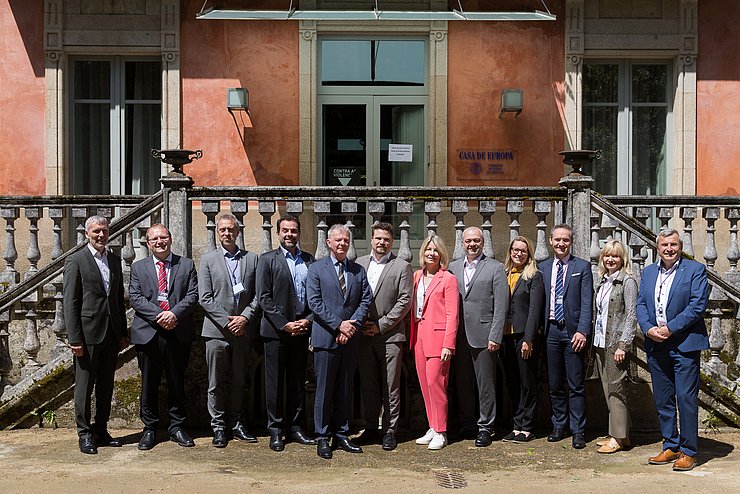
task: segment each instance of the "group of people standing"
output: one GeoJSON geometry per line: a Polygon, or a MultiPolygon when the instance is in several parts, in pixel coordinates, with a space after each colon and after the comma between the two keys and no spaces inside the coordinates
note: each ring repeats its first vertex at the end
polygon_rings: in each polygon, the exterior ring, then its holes
{"type": "MultiPolygon", "coordinates": [[[[161,223],[147,229],[147,242],[152,255],[131,265],[130,301],[135,313],[129,342],[135,344],[142,380],[140,416],[145,428],[138,446],[143,451],[155,447],[159,420],[158,388],[163,372],[168,380],[169,439],[187,448],[195,443],[185,431],[185,373],[195,332],[192,309],[201,304],[208,379],[207,401],[215,447],[225,447],[231,439],[258,442],[245,426],[244,411],[249,354],[260,337],[264,348],[265,391],[270,449],[282,452],[287,441],[316,446],[318,456],[329,459],[336,449],[361,454],[362,445],[380,443],[385,451],[395,449],[401,397],[400,382],[403,349],[408,335],[430,428],[415,442],[435,451],[447,445],[448,405],[447,391],[451,365],[455,368],[460,426],[475,433],[475,446],[486,447],[493,441],[497,407],[496,375],[502,362],[511,405],[512,429],[501,439],[521,444],[533,439],[538,394],[537,375],[540,354],[546,359],[553,429],[546,439],[554,443],[571,435],[574,449],[585,448],[586,409],[585,382],[588,361],[593,361],[602,383],[609,412],[609,436],[598,444],[600,453],[614,453],[630,446],[626,383],[638,325],[642,330],[664,444],[662,453],[649,459],[650,464],[674,463],[674,470],[690,470],[696,463],[698,423],[699,352],[709,346],[703,316],[709,295],[704,265],[681,257],[681,240],[676,230],[661,231],[657,239],[658,262],[644,269],[639,289],[622,242],[606,241],[597,263],[600,280],[595,291],[590,263],[571,254],[573,231],[567,224],[553,226],[548,240],[555,255],[537,265],[530,240],[521,236],[512,238],[503,263],[483,254],[483,231],[471,226],[463,232],[464,257],[453,262],[441,236],[429,235],[420,246],[418,271],[392,253],[393,229],[387,222],[373,225],[369,254],[354,261],[348,259],[351,232],[340,223],[328,230],[329,255],[319,261],[300,249],[300,221],[289,215],[277,220],[278,248],[260,256],[237,247],[237,218],[224,213],[216,224],[220,247],[202,256],[197,274],[192,260],[171,253],[172,235],[161,223]],[[358,438],[350,439],[349,415],[353,378],[359,364],[366,428],[358,438]],[[314,411],[315,440],[303,430],[306,370],[310,346],[317,384],[314,411]]],[[[99,445],[120,446],[107,430],[117,352],[129,344],[123,301],[123,280],[120,259],[107,249],[108,221],[95,215],[84,224],[89,244],[66,260],[64,275],[64,309],[70,345],[75,358],[75,405],[80,451],[93,454],[99,445]],[[90,397],[95,387],[95,422],[91,422],[90,397]]]]}

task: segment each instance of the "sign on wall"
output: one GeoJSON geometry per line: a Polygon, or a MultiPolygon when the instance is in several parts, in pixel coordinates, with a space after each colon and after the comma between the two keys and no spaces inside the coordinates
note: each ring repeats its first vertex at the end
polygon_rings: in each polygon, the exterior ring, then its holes
{"type": "Polygon", "coordinates": [[[455,169],[457,173],[457,179],[463,181],[469,180],[478,182],[506,180],[516,180],[518,164],[517,155],[517,151],[513,149],[458,149],[455,169]]]}

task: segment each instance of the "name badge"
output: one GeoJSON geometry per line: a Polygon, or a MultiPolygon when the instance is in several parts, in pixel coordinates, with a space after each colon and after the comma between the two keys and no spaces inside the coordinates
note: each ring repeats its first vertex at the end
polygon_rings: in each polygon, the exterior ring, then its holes
{"type": "Polygon", "coordinates": [[[563,303],[563,297],[562,295],[557,297],[555,301],[556,305],[562,305],[563,303]]]}
{"type": "Polygon", "coordinates": [[[421,318],[423,309],[421,306],[417,308],[416,315],[417,318],[421,318]]]}
{"type": "Polygon", "coordinates": [[[242,283],[241,282],[233,285],[232,290],[233,288],[233,293],[235,296],[245,291],[245,289],[242,283]]]}
{"type": "Polygon", "coordinates": [[[601,333],[602,331],[602,321],[599,317],[599,319],[597,319],[596,328],[596,332],[601,333]]]}
{"type": "Polygon", "coordinates": [[[166,293],[159,293],[157,298],[158,302],[168,301],[168,299],[166,293]]]}

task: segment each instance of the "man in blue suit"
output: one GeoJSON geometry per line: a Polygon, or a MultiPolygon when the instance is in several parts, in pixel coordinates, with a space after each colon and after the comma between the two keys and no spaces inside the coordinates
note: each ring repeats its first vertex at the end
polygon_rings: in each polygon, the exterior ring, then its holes
{"type": "Polygon", "coordinates": [[[316,391],[314,411],[315,429],[318,437],[317,454],[323,458],[330,459],[333,453],[328,439],[333,434],[335,441],[335,447],[351,453],[362,453],[362,449],[349,439],[349,407],[351,399],[351,388],[358,358],[360,339],[358,335],[366,318],[372,299],[372,294],[364,268],[347,258],[350,239],[349,229],[337,223],[329,229],[327,243],[331,252],[329,256],[309,265],[306,287],[308,305],[314,316],[311,331],[311,341],[314,351],[314,366],[316,377],[316,391]]]}
{"type": "Polygon", "coordinates": [[[584,434],[586,424],[585,395],[585,352],[587,339],[591,331],[593,280],[590,263],[570,254],[574,234],[570,226],[562,224],[553,227],[550,234],[549,241],[555,253],[555,257],[542,262],[539,267],[543,274],[545,297],[544,326],[546,330],[546,348],[553,431],[546,439],[550,442],[557,442],[566,437],[568,424],[572,435],[572,447],[580,450],[586,446],[584,434]]]}
{"type": "Polygon", "coordinates": [[[657,465],[673,463],[673,471],[687,471],[693,469],[696,464],[698,436],[698,396],[700,381],[700,351],[709,347],[704,315],[708,302],[709,293],[706,270],[703,264],[689,259],[681,259],[682,243],[677,230],[662,230],[656,240],[660,261],[647,267],[643,272],[637,302],[638,323],[646,337],[644,345],[652,380],[654,398],[664,443],[661,453],[649,459],[649,463],[657,465]],[[677,425],[677,408],[678,404],[680,431],[677,425]]]}

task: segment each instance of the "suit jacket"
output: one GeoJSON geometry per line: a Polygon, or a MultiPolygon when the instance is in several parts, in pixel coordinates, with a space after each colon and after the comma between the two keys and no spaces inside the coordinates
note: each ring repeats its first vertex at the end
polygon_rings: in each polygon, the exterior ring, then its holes
{"type": "Polygon", "coordinates": [[[128,335],[124,301],[123,277],[120,257],[109,251],[107,254],[110,272],[110,293],[106,294],[101,274],[95,260],[88,247],[84,248],[67,258],[64,265],[63,284],[63,308],[69,343],[74,344],[96,345],[102,342],[110,325],[117,344],[120,338],[128,335]]]}
{"type": "MultiPolygon", "coordinates": [[[[703,264],[689,259],[682,259],[676,271],[668,297],[666,311],[667,325],[672,334],[664,343],[657,343],[646,337],[644,344],[647,353],[658,347],[676,348],[683,352],[688,352],[707,349],[709,345],[704,316],[708,303],[709,291],[706,270],[703,264]]],[[[645,268],[642,275],[637,301],[637,318],[642,331],[646,334],[649,329],[657,325],[655,302],[655,286],[659,271],[659,262],[645,268]]]]}
{"type": "Polygon", "coordinates": [[[449,271],[456,276],[461,300],[462,315],[459,328],[464,333],[471,348],[487,348],[489,341],[501,344],[509,301],[509,290],[503,264],[496,260],[483,255],[477,265],[466,292],[464,280],[464,268],[465,258],[454,261],[449,265],[449,271]]]}
{"type": "MultiPolygon", "coordinates": [[[[260,255],[257,267],[256,286],[258,302],[262,312],[262,317],[260,325],[260,335],[265,338],[274,339],[283,338],[296,339],[281,329],[288,323],[300,319],[296,313],[295,299],[296,297],[291,272],[282,250],[279,248],[260,255]]],[[[313,255],[301,251],[301,257],[304,263],[308,266],[315,261],[313,255]]],[[[305,312],[309,311],[308,303],[306,302],[305,312]]],[[[306,318],[311,320],[313,316],[309,314],[306,318]]]]}
{"type": "MultiPolygon", "coordinates": [[[[592,324],[593,276],[589,262],[571,255],[564,278],[564,312],[565,326],[569,335],[573,336],[575,332],[579,332],[586,336],[590,336],[592,324]]],[[[550,258],[542,262],[539,267],[543,275],[545,303],[544,322],[546,328],[550,312],[550,293],[552,281],[552,269],[554,258],[550,258]]]]}
{"type": "MultiPolygon", "coordinates": [[[[609,351],[609,359],[618,348],[624,351],[632,351],[632,345],[637,324],[636,309],[638,285],[633,276],[621,271],[613,282],[613,286],[609,294],[609,302],[605,332],[606,347],[609,351]]],[[[598,288],[596,294],[598,295],[598,288]]]]}
{"type": "MultiPolygon", "coordinates": [[[[379,328],[380,334],[376,336],[389,343],[406,341],[406,330],[408,323],[408,315],[411,308],[411,301],[413,282],[413,272],[409,263],[391,254],[388,262],[385,266],[378,280],[369,311],[368,320],[376,322],[379,328]]],[[[367,255],[357,259],[357,263],[367,270],[370,263],[371,256],[367,255]]]]}
{"type": "Polygon", "coordinates": [[[174,333],[178,340],[184,343],[191,343],[195,338],[195,332],[193,318],[193,310],[198,300],[198,282],[193,260],[173,254],[170,266],[168,293],[169,310],[177,317],[177,325],[172,331],[165,330],[156,323],[156,316],[163,311],[158,304],[158,276],[154,256],[149,256],[131,265],[131,276],[129,290],[130,305],[135,311],[131,332],[131,344],[145,344],[152,340],[158,331],[174,333]]]}
{"type": "Polygon", "coordinates": [[[455,276],[447,271],[440,269],[431,280],[427,288],[422,309],[421,317],[417,320],[416,293],[424,270],[419,270],[414,273],[414,289],[412,295],[410,348],[414,348],[420,332],[422,332],[423,350],[425,357],[440,357],[442,348],[448,348],[454,352],[456,345],[456,338],[458,327],[459,302],[460,298],[457,280],[455,276]]]}
{"type": "Polygon", "coordinates": [[[524,341],[533,342],[542,323],[541,318],[543,307],[543,301],[545,294],[543,287],[543,277],[541,271],[536,271],[533,277],[526,280],[521,277],[518,280],[511,295],[507,317],[507,322],[511,324],[515,334],[523,334],[524,341]]]}
{"type": "Polygon", "coordinates": [[[240,293],[237,306],[236,314],[231,314],[234,303],[232,278],[227,269],[222,247],[219,246],[216,250],[208,252],[201,257],[200,263],[198,287],[199,291],[199,302],[204,311],[204,318],[202,336],[209,338],[230,339],[234,337],[230,331],[226,329],[229,315],[241,315],[249,319],[245,332],[246,337],[254,338],[258,335],[259,313],[258,301],[256,295],[256,272],[258,256],[252,252],[241,250],[239,265],[244,291],[240,293]]]}
{"type": "Polygon", "coordinates": [[[360,329],[367,316],[372,299],[372,293],[367,280],[365,268],[347,258],[345,275],[346,296],[342,296],[338,277],[330,255],[322,259],[311,264],[308,269],[307,290],[308,305],[314,316],[311,332],[311,343],[314,348],[325,349],[334,349],[339,346],[335,340],[341,322],[345,320],[356,320],[355,326],[360,329]]]}

